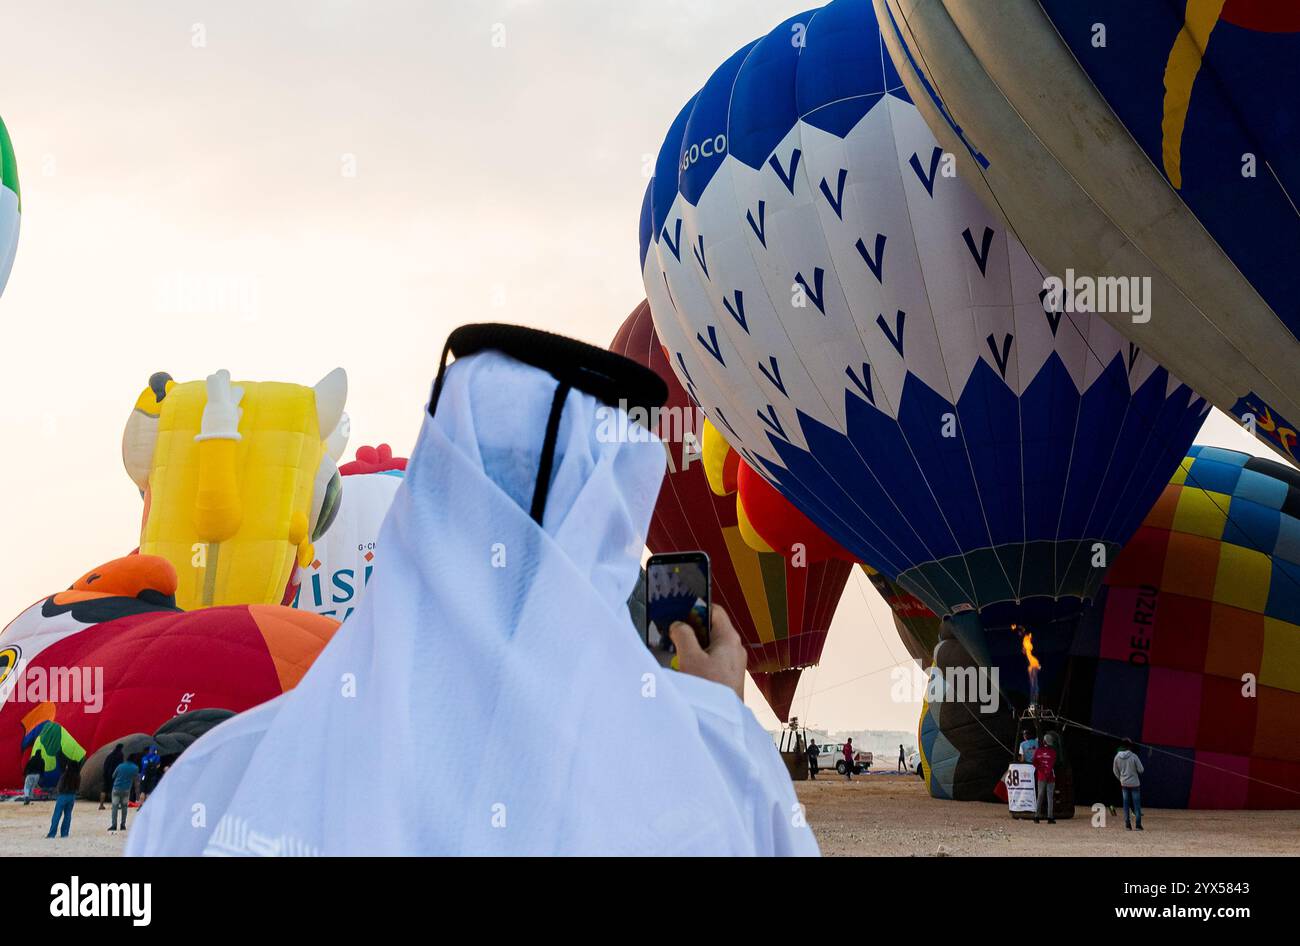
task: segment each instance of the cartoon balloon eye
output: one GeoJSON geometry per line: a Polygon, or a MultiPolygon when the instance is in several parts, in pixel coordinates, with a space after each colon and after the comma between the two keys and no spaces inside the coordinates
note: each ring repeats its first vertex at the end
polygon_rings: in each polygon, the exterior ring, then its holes
{"type": "Polygon", "coordinates": [[[312,534],[312,542],[319,541],[333,523],[338,513],[342,498],[341,476],[336,471],[328,483],[321,505],[316,526],[312,534]]]}
{"type": "Polygon", "coordinates": [[[21,650],[15,646],[11,646],[0,650],[0,686],[3,686],[21,658],[21,650]]]}

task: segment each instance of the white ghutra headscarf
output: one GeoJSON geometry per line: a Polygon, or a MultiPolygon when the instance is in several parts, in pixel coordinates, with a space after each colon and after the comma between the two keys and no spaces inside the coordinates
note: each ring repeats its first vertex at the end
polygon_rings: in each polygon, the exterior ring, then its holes
{"type": "Polygon", "coordinates": [[[660,443],[602,442],[599,400],[493,349],[457,359],[435,387],[435,400],[379,538],[386,555],[362,602],[295,689],[218,727],[181,755],[133,824],[126,852],[131,855],[504,854],[720,855],[818,853],[778,753],[750,713],[727,688],[660,668],[631,627],[627,604],[665,466],[660,443]]]}

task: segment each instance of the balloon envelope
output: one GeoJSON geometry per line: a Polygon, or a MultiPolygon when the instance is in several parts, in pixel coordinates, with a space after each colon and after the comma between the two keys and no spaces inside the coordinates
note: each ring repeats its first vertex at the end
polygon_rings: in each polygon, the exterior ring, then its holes
{"type": "MultiPolygon", "coordinates": [[[[697,433],[684,438],[685,425],[671,422],[676,432],[666,430],[670,462],[646,541],[653,553],[700,550],[709,553],[713,600],[727,610],[747,647],[749,671],[779,719],[787,720],[800,669],[818,662],[830,623],[851,569],[850,563],[837,561],[809,563],[806,567],[793,567],[780,554],[754,552],[740,536],[734,496],[715,496],[705,476],[697,433]]],[[[695,409],[686,392],[673,375],[655,332],[647,305],[643,303],[628,315],[610,348],[655,370],[669,385],[668,418],[687,416],[695,409]]]]}
{"type": "Polygon", "coordinates": [[[21,195],[18,178],[16,157],[7,129],[0,118],[0,294],[2,294],[11,271],[17,248],[21,216],[21,195]]]}
{"type": "Polygon", "coordinates": [[[1107,562],[1138,524],[1187,448],[1208,407],[1200,398],[1100,317],[1044,307],[1044,272],[948,163],[885,52],[867,0],[837,0],[822,9],[791,18],[725,61],[673,122],[660,152],[640,218],[643,279],[659,336],[680,382],[743,457],[835,541],[952,623],[971,659],[1001,668],[1004,682],[1023,695],[1029,689],[1014,623],[1040,630],[1049,684],[1060,671],[1082,604],[1096,594],[1107,562]]]}
{"type": "MultiPolygon", "coordinates": [[[[209,707],[242,712],[294,687],[339,626],[333,619],[276,605],[225,606],[185,612],[146,593],[136,597],[65,592],[42,600],[18,616],[0,634],[0,649],[24,675],[23,687],[6,679],[0,713],[0,739],[9,740],[9,751],[0,746],[0,784],[21,783],[20,741],[42,718],[55,721],[89,753],[128,733],[153,732],[177,714],[209,707]],[[75,693],[66,689],[68,672],[77,678],[75,693]],[[58,678],[65,679],[65,689],[56,689],[58,678]]],[[[96,570],[111,583],[114,562],[96,570]]],[[[128,556],[125,562],[147,556],[128,556]]]]}
{"type": "MultiPolygon", "coordinates": [[[[1113,736],[1143,743],[1143,801],[1157,808],[1300,808],[1300,472],[1279,463],[1213,447],[1195,446],[1112,568],[1103,593],[1080,630],[1066,695],[1066,714],[1113,736]]],[[[1113,793],[1113,780],[1106,778],[1117,739],[1098,737],[1088,745],[1097,763],[1075,767],[1078,790],[1104,799],[1113,793]]]]}
{"type": "Polygon", "coordinates": [[[313,388],[291,383],[242,381],[232,385],[239,392],[237,440],[202,435],[209,406],[211,380],[177,383],[164,373],[155,374],[137,400],[123,434],[123,459],[145,500],[139,547],[142,553],[161,556],[175,565],[179,579],[177,602],[188,609],[222,604],[284,604],[295,565],[314,561],[313,544],[327,532],[338,509],[339,477],[329,449],[346,431],[346,374],[337,368],[313,388]]]}

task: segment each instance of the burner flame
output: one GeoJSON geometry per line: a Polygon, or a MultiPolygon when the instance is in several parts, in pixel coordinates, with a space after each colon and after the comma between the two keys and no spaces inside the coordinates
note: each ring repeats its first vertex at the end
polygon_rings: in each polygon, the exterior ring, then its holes
{"type": "Polygon", "coordinates": [[[1027,660],[1031,691],[1031,702],[1038,703],[1038,674],[1042,664],[1034,654],[1033,646],[1032,633],[1024,632],[1022,639],[1022,650],[1027,660]]]}

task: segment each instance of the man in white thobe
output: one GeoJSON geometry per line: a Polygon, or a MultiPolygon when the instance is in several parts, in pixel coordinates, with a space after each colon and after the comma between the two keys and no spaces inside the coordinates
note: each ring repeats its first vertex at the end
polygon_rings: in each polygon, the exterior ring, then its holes
{"type": "Polygon", "coordinates": [[[775,745],[737,696],[744,654],[726,616],[715,611],[715,644],[704,654],[683,634],[682,664],[702,676],[661,669],[632,628],[627,606],[664,468],[663,446],[654,440],[610,442],[600,431],[629,425],[602,424],[623,386],[646,390],[645,370],[596,348],[515,327],[471,326],[454,333],[448,347],[458,358],[439,375],[415,450],[379,537],[386,556],[363,601],[295,689],[216,728],[182,754],[131,828],[128,855],[746,855],[818,853],[775,745]]]}

